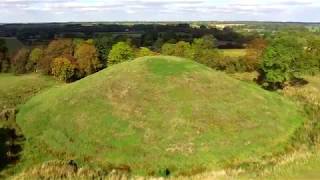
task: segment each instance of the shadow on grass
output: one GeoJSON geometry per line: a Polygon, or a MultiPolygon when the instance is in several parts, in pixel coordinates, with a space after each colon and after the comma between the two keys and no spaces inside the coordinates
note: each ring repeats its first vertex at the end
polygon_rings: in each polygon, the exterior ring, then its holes
{"type": "Polygon", "coordinates": [[[12,128],[2,127],[4,128],[0,128],[0,172],[6,168],[10,165],[17,163],[20,157],[20,153],[22,150],[22,142],[24,141],[24,137],[22,135],[18,135],[16,131],[16,129],[12,128]]]}

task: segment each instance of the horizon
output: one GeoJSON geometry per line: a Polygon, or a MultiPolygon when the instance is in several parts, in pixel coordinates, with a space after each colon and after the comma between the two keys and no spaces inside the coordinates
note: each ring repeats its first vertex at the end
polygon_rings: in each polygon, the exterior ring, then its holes
{"type": "Polygon", "coordinates": [[[20,24],[70,24],[89,23],[95,23],[97,24],[102,23],[100,24],[106,23],[110,24],[115,23],[151,23],[149,24],[155,23],[153,24],[160,23],[198,23],[196,22],[203,23],[209,23],[207,22],[216,23],[225,23],[229,24],[237,22],[238,23],[244,23],[242,24],[249,23],[278,23],[293,24],[297,23],[298,24],[320,24],[320,21],[258,21],[242,20],[238,21],[218,20],[194,20],[186,21],[172,20],[152,21],[135,20],[129,21],[124,20],[122,21],[65,21],[37,22],[7,22],[9,23],[4,22],[0,22],[0,25],[20,24]]]}

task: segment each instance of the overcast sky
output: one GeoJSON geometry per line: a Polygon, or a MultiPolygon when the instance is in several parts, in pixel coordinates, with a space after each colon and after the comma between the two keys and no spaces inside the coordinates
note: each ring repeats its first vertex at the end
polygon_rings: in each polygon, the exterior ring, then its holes
{"type": "Polygon", "coordinates": [[[233,21],[237,20],[282,21],[297,21],[320,22],[320,0],[0,0],[0,23],[25,22],[59,22],[82,21],[172,21],[211,20],[228,20],[233,21]]]}

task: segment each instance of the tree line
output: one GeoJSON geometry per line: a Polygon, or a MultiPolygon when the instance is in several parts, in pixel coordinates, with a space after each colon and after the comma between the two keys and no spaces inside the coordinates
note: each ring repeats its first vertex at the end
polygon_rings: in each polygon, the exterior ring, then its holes
{"type": "Polygon", "coordinates": [[[30,49],[22,48],[12,57],[7,57],[7,51],[4,41],[0,41],[0,68],[2,72],[7,72],[11,71],[17,74],[21,74],[29,72],[41,72],[48,75],[52,75],[59,79],[67,82],[71,82],[80,79],[96,72],[109,66],[136,58],[146,56],[165,55],[182,57],[190,59],[214,69],[229,72],[249,72],[256,71],[260,73],[257,82],[267,89],[273,90],[285,87],[289,83],[301,78],[304,74],[317,74],[320,70],[320,36],[315,33],[309,33],[301,35],[300,32],[282,31],[266,37],[258,37],[248,42],[245,55],[242,57],[233,58],[222,54],[217,47],[217,39],[213,36],[209,34],[199,38],[195,38],[190,42],[184,41],[159,43],[158,48],[137,47],[133,44],[131,39],[115,39],[110,36],[105,36],[98,38],[85,40],[81,39],[57,39],[52,41],[46,46],[41,46],[30,49]]]}

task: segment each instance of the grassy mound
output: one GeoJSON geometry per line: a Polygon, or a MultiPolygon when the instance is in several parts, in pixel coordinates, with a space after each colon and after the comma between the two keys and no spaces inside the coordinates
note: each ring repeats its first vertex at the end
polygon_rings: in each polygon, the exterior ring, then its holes
{"type": "Polygon", "coordinates": [[[77,161],[102,167],[119,166],[129,167],[136,174],[146,174],[155,175],[163,173],[169,170],[171,174],[185,174],[217,169],[230,163],[260,157],[269,153],[281,151],[287,141],[303,120],[294,104],[275,93],[270,93],[250,84],[233,79],[223,73],[214,71],[192,61],[171,57],[146,57],[111,67],[75,83],[53,88],[33,98],[22,107],[18,115],[17,119],[27,139],[24,155],[24,163],[31,164],[53,159],[73,159],[77,161]]]}

